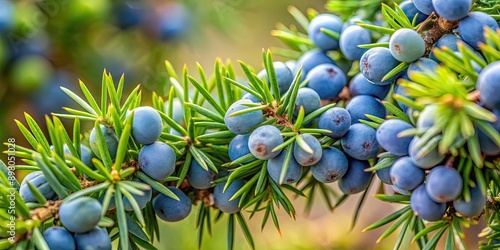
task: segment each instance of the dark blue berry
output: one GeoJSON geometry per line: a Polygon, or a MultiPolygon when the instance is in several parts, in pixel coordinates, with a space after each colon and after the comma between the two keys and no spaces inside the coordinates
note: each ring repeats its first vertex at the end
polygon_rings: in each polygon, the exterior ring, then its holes
{"type": "Polygon", "coordinates": [[[174,150],[168,145],[162,142],[156,142],[149,145],[144,146],[139,153],[139,157],[138,161],[142,171],[150,177],[156,180],[161,181],[168,177],[174,172],[175,168],[176,156],[174,150]]]}
{"type": "Polygon", "coordinates": [[[412,0],[407,0],[405,1],[404,1],[399,5],[400,7],[408,18],[410,22],[414,22],[413,21],[416,15],[418,15],[416,19],[415,25],[416,24],[418,24],[422,22],[429,17],[425,14],[419,11],[412,0]]]}
{"type": "Polygon", "coordinates": [[[500,79],[500,62],[493,62],[484,68],[479,75],[477,80],[476,87],[480,92],[480,100],[489,108],[500,108],[500,92],[499,94],[500,86],[500,81],[497,80],[500,79]]]}
{"type": "Polygon", "coordinates": [[[371,43],[371,32],[359,26],[350,26],[343,31],[340,36],[340,48],[342,52],[346,58],[353,61],[355,60],[359,60],[361,57],[368,49],[357,47],[360,45],[367,44],[371,43]]]}
{"type": "Polygon", "coordinates": [[[306,115],[314,111],[315,111],[321,107],[321,100],[319,94],[314,90],[310,88],[302,88],[298,91],[296,100],[295,105],[294,115],[298,115],[299,110],[302,105],[304,108],[304,114],[306,115]]]}
{"type": "Polygon", "coordinates": [[[293,155],[295,159],[300,165],[305,166],[310,166],[315,164],[321,159],[322,155],[322,148],[320,143],[317,138],[309,134],[303,134],[299,135],[312,150],[312,153],[308,152],[302,148],[301,148],[297,142],[295,142],[294,148],[293,155]]]}
{"type": "Polygon", "coordinates": [[[466,202],[463,198],[453,201],[453,207],[461,214],[467,217],[473,217],[478,216],[483,212],[486,202],[486,197],[482,192],[479,186],[477,186],[473,188],[469,188],[470,196],[470,201],[466,202]]]}
{"type": "Polygon", "coordinates": [[[244,104],[252,104],[253,102],[247,99],[243,99],[238,101],[237,101],[230,106],[226,113],[224,118],[224,122],[230,131],[236,134],[244,134],[249,133],[251,129],[260,124],[263,120],[263,114],[262,110],[258,110],[246,113],[240,115],[236,115],[232,116],[233,113],[244,110],[250,108],[244,104]]]}
{"type": "Polygon", "coordinates": [[[45,230],[43,236],[49,248],[50,249],[71,250],[75,250],[76,248],[74,239],[71,233],[68,232],[68,231],[61,227],[56,226],[52,226],[45,230]]]}
{"type": "Polygon", "coordinates": [[[163,127],[161,116],[159,114],[154,108],[146,106],[134,108],[134,114],[131,134],[137,143],[145,144],[145,145],[154,143],[159,137],[161,134],[163,127]]]}
{"type": "MultiPolygon", "coordinates": [[[[148,188],[145,190],[140,189],[143,193],[143,195],[132,194],[132,196],[142,210],[151,200],[152,196],[152,189],[149,185],[145,184],[148,188]]],[[[124,209],[127,211],[133,211],[133,207],[127,197],[123,196],[123,201],[124,209]]],[[[132,180],[138,182],[144,184],[141,180],[137,179],[132,180]]]]}
{"type": "Polygon", "coordinates": [[[497,21],[492,17],[485,13],[476,11],[469,13],[469,15],[460,21],[458,26],[460,35],[461,38],[475,49],[480,50],[479,43],[485,43],[485,39],[484,34],[485,28],[488,27],[495,31],[499,28],[497,21]]]}
{"type": "Polygon", "coordinates": [[[41,194],[47,199],[52,198],[55,194],[53,190],[46,179],[42,171],[35,171],[28,174],[23,180],[20,186],[19,193],[22,199],[26,202],[37,202],[37,201],[27,183],[29,182],[31,184],[40,191],[41,194]]]}
{"type": "Polygon", "coordinates": [[[308,30],[308,34],[310,38],[317,47],[324,51],[333,50],[337,50],[339,47],[339,41],[327,35],[320,30],[323,28],[328,29],[335,32],[339,34],[341,33],[342,25],[342,21],[338,16],[331,14],[320,14],[312,19],[309,25],[308,30]]]}
{"type": "MultiPolygon", "coordinates": [[[[113,129],[109,127],[103,125],[99,125],[100,128],[102,132],[104,139],[106,145],[111,159],[115,159],[117,151],[118,145],[118,138],[115,133],[113,129]]],[[[100,155],[97,139],[97,134],[95,130],[95,128],[93,128],[90,134],[89,142],[91,148],[94,153],[98,158],[103,159],[103,156],[100,155]]]]}
{"type": "Polygon", "coordinates": [[[257,159],[266,160],[276,157],[282,150],[278,150],[272,153],[272,150],[284,142],[283,138],[279,129],[271,125],[264,125],[254,130],[251,134],[249,138],[248,146],[251,152],[257,159]]]}
{"type": "Polygon", "coordinates": [[[324,100],[330,100],[336,98],[342,90],[346,84],[346,77],[340,68],[332,64],[322,64],[315,67],[309,71],[305,79],[309,81],[307,86],[317,92],[320,98],[324,100]]]}
{"type": "Polygon", "coordinates": [[[351,117],[351,124],[360,123],[359,119],[371,121],[366,115],[366,114],[375,116],[384,119],[386,115],[386,110],[383,104],[373,96],[365,95],[359,95],[352,98],[347,105],[346,109],[349,113],[351,117]]]}
{"type": "Polygon", "coordinates": [[[425,169],[429,169],[434,167],[443,161],[445,157],[445,155],[440,154],[437,147],[425,154],[422,150],[422,148],[418,148],[416,147],[421,139],[417,137],[414,137],[410,143],[409,150],[409,155],[414,163],[421,168],[425,169]]]}
{"type": "Polygon", "coordinates": [[[414,128],[412,125],[404,121],[397,119],[391,119],[382,123],[377,130],[376,138],[380,146],[387,151],[395,155],[401,156],[408,155],[408,148],[413,136],[401,137],[397,135],[406,130],[414,128]]]}
{"type": "Polygon", "coordinates": [[[354,194],[358,193],[367,189],[371,179],[372,173],[370,172],[365,172],[365,168],[366,169],[370,167],[369,163],[366,161],[361,161],[353,159],[349,159],[349,165],[346,172],[339,181],[339,187],[344,194],[354,194]]]}
{"type": "Polygon", "coordinates": [[[472,4],[472,0],[432,0],[432,4],[437,15],[446,19],[449,21],[454,21],[459,20],[467,16],[468,13],[471,8],[472,4]]]}
{"type": "Polygon", "coordinates": [[[174,199],[161,193],[156,196],[153,200],[153,207],[156,214],[159,218],[165,221],[172,222],[180,221],[187,217],[190,213],[192,208],[191,201],[187,195],[179,189],[174,187],[168,187],[168,189],[174,193],[179,199],[178,201],[174,199]]]}
{"type": "Polygon", "coordinates": [[[379,99],[384,99],[390,91],[391,85],[380,85],[374,84],[370,82],[364,77],[362,73],[359,73],[353,77],[350,82],[349,86],[349,90],[351,94],[351,95],[355,96],[362,95],[370,95],[379,99]]]}
{"type": "Polygon", "coordinates": [[[443,166],[439,166],[432,169],[427,177],[426,186],[427,193],[428,193],[430,198],[437,202],[447,202],[455,200],[462,192],[463,182],[462,178],[460,174],[456,169],[448,167],[443,166]]]}
{"type": "Polygon", "coordinates": [[[234,194],[242,188],[244,184],[243,180],[237,180],[232,182],[229,186],[225,192],[223,192],[224,187],[226,183],[220,184],[214,187],[214,193],[213,191],[215,205],[223,212],[228,213],[235,213],[240,211],[239,203],[241,199],[241,196],[235,199],[230,201],[234,194]]]}
{"type": "MultiPolygon", "coordinates": [[[[287,152],[283,151],[276,157],[268,160],[267,167],[267,171],[269,175],[273,180],[274,182],[279,183],[279,181],[283,165],[284,160],[287,152]]],[[[302,172],[303,167],[292,157],[289,164],[288,163],[288,168],[284,179],[283,184],[289,184],[296,183],[301,178],[302,172]]]]}
{"type": "Polygon", "coordinates": [[[411,195],[410,202],[411,207],[414,213],[422,219],[428,221],[436,221],[441,219],[444,215],[446,211],[447,207],[445,203],[438,203],[431,199],[426,190],[426,185],[422,184],[413,191],[411,195]]]}
{"type": "Polygon", "coordinates": [[[354,158],[360,160],[367,160],[376,156],[380,150],[380,147],[376,139],[376,130],[364,124],[358,123],[352,125],[349,129],[347,133],[341,138],[341,143],[345,153],[354,158]]]}
{"type": "MultiPolygon", "coordinates": [[[[282,95],[286,93],[290,87],[293,81],[294,77],[294,75],[290,69],[285,63],[281,62],[274,62],[273,65],[279,88],[280,94],[282,95]]],[[[257,76],[261,79],[265,79],[265,80],[269,86],[270,82],[267,76],[267,72],[264,68],[261,72],[259,72],[257,76]]]]}
{"type": "Polygon", "coordinates": [[[343,136],[348,130],[351,124],[351,117],[348,111],[346,109],[335,107],[328,110],[321,115],[318,121],[318,128],[323,129],[329,130],[332,132],[326,135],[332,138],[339,138],[343,136]]]}
{"type": "Polygon", "coordinates": [[[88,197],[79,197],[68,201],[64,201],[60,206],[59,209],[59,218],[63,226],[72,232],[79,233],[85,233],[91,230],[96,227],[101,218],[101,214],[102,206],[100,202],[96,199],[88,197]]]}
{"type": "Polygon", "coordinates": [[[102,229],[98,227],[96,227],[91,230],[86,232],[76,233],[74,237],[76,244],[76,249],[83,249],[104,250],[112,250],[111,240],[106,230],[102,229]]]}
{"type": "Polygon", "coordinates": [[[370,82],[381,85],[386,85],[392,83],[396,77],[396,76],[390,78],[383,81],[384,76],[397,66],[400,62],[394,58],[392,54],[390,49],[381,47],[379,47],[370,49],[364,53],[360,60],[360,68],[362,73],[370,82]]]}
{"type": "Polygon", "coordinates": [[[420,168],[413,163],[409,157],[402,157],[395,162],[391,168],[390,173],[392,184],[397,186],[400,188],[407,190],[412,190],[422,184],[425,178],[425,174],[424,170],[420,168]]]}
{"type": "Polygon", "coordinates": [[[230,143],[228,149],[229,158],[230,158],[232,162],[241,157],[251,153],[249,148],[248,145],[250,134],[245,134],[247,135],[238,135],[233,138],[230,143]]]}
{"type": "Polygon", "coordinates": [[[302,55],[297,61],[293,70],[293,74],[296,75],[300,67],[302,67],[301,76],[301,80],[304,80],[309,71],[315,67],[321,64],[332,64],[336,65],[335,61],[326,54],[320,50],[316,49],[307,52],[302,55]]]}
{"type": "Polygon", "coordinates": [[[208,170],[203,169],[198,163],[195,159],[192,159],[187,175],[187,179],[189,182],[191,186],[197,189],[207,189],[211,187],[212,185],[212,181],[216,179],[215,178],[217,173],[212,170],[213,169],[208,168],[208,170]]]}
{"type": "Polygon", "coordinates": [[[427,15],[433,14],[431,13],[434,12],[434,8],[432,2],[432,0],[413,0],[413,2],[416,8],[421,12],[427,15]]]}
{"type": "Polygon", "coordinates": [[[338,180],[343,177],[346,173],[348,168],[348,160],[343,152],[335,148],[327,148],[323,150],[321,159],[319,162],[311,167],[311,171],[314,178],[319,181],[325,183],[329,183],[334,182],[338,180]]]}

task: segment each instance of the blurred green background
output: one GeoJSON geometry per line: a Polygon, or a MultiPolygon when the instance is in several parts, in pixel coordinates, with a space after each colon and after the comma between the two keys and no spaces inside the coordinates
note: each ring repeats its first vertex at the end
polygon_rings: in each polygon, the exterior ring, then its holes
{"type": "MultiPolygon", "coordinates": [[[[62,106],[73,106],[72,102],[64,95],[59,86],[78,89],[78,78],[86,83],[94,93],[99,92],[103,68],[107,69],[117,80],[123,72],[128,89],[142,83],[146,101],[152,91],[165,95],[167,76],[163,60],[169,60],[180,73],[185,63],[193,72],[198,61],[209,73],[216,57],[243,61],[260,71],[261,65],[261,49],[284,46],[269,34],[279,22],[293,25],[293,20],[286,8],[292,5],[303,11],[311,7],[323,13],[325,1],[279,0],[268,1],[262,0],[247,1],[243,0],[125,1],[93,0],[21,0],[13,2],[0,0],[0,139],[3,143],[8,138],[15,138],[17,144],[28,145],[23,139],[14,123],[14,118],[24,122],[23,112],[30,113],[37,121],[43,121],[44,115],[53,112],[63,112],[62,106]]],[[[368,199],[357,226],[350,232],[350,224],[359,196],[352,197],[334,213],[330,212],[321,197],[317,196],[316,203],[309,216],[304,214],[305,198],[298,198],[295,202],[298,213],[296,221],[288,217],[282,210],[279,214],[282,238],[271,223],[261,232],[261,215],[254,216],[250,223],[257,249],[391,249],[395,237],[376,244],[376,240],[383,231],[360,233],[363,228],[397,209],[372,198],[368,199]]],[[[195,224],[197,207],[193,207],[192,213],[186,220],[176,223],[161,223],[161,242],[157,243],[158,249],[197,249],[195,224]]],[[[206,235],[202,249],[226,249],[226,217],[214,225],[212,237],[206,235]]],[[[250,249],[238,227],[235,249],[250,249]]],[[[471,248],[476,248],[478,226],[467,234],[471,248]]]]}

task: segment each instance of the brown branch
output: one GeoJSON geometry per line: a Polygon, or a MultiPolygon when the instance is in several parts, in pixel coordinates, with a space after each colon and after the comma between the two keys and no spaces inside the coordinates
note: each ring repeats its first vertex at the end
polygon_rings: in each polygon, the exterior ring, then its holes
{"type": "Polygon", "coordinates": [[[64,201],[60,200],[54,201],[50,200],[42,207],[40,207],[30,211],[30,216],[32,220],[38,220],[42,222],[43,222],[53,217],[57,219],[58,219],[58,213],[59,207],[62,203],[64,201]]]}
{"type": "Polygon", "coordinates": [[[208,190],[196,190],[195,193],[195,198],[194,202],[198,201],[202,201],[203,204],[207,207],[211,207],[211,206],[215,207],[215,204],[213,194],[208,190]]]}
{"type": "MultiPolygon", "coordinates": [[[[451,33],[452,30],[458,26],[458,21],[449,21],[441,17],[437,19],[432,19],[432,28],[425,32],[423,38],[425,43],[426,49],[426,54],[428,55],[436,42],[443,36],[449,33],[451,33]]],[[[431,24],[426,23],[426,26],[431,24]]]]}
{"type": "Polygon", "coordinates": [[[82,187],[82,189],[88,188],[96,185],[100,183],[97,181],[90,181],[82,177],[81,178],[80,176],[79,181],[82,187]]]}
{"type": "Polygon", "coordinates": [[[334,103],[336,103],[343,100],[345,101],[349,101],[352,97],[352,94],[351,94],[348,86],[345,86],[339,94],[338,97],[328,102],[327,104],[334,103]]]}
{"type": "Polygon", "coordinates": [[[283,125],[290,128],[294,131],[294,127],[293,123],[289,120],[287,115],[286,114],[282,115],[281,116],[277,115],[277,111],[278,107],[273,108],[269,107],[266,107],[263,111],[264,115],[275,118],[276,120],[276,124],[279,125],[283,125]]]}

